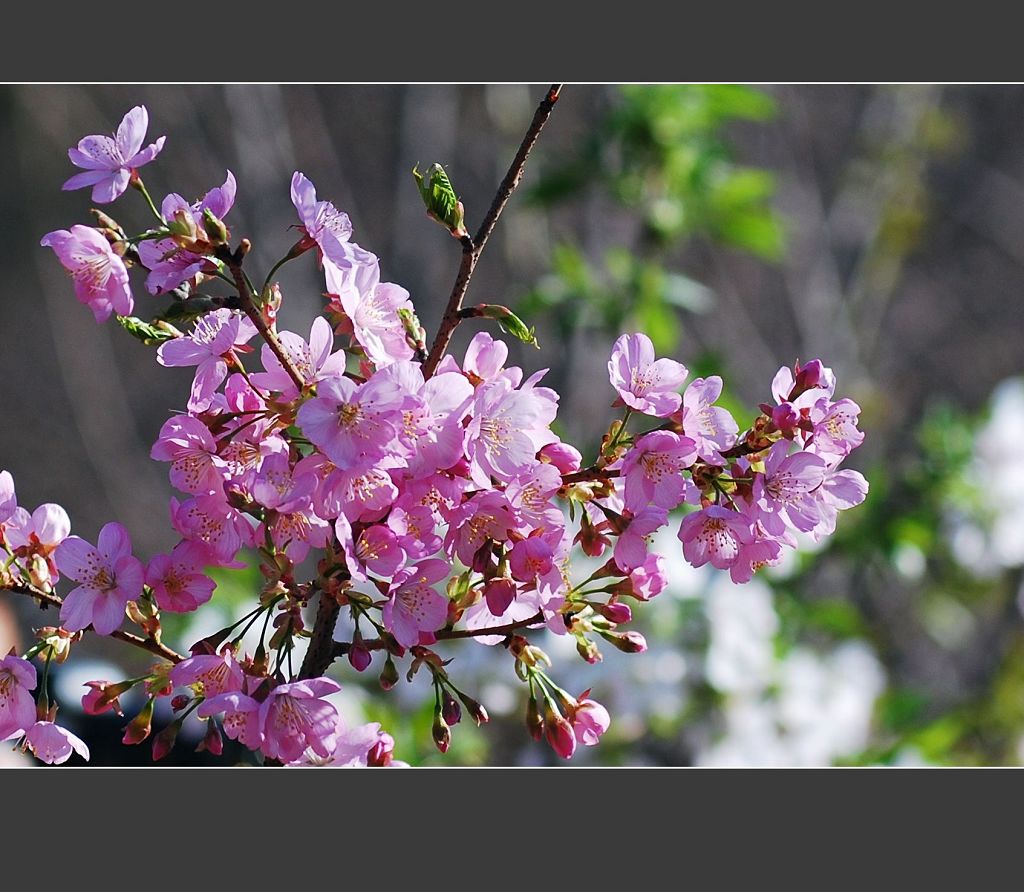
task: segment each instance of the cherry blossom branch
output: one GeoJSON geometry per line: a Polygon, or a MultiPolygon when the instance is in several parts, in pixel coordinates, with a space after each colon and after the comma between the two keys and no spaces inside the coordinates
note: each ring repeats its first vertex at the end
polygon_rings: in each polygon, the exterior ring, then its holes
{"type": "Polygon", "coordinates": [[[578,483],[612,479],[621,476],[621,472],[617,469],[611,469],[601,468],[593,465],[572,473],[563,475],[562,478],[563,485],[568,485],[578,483]]]}
{"type": "Polygon", "coordinates": [[[512,622],[504,625],[470,630],[441,630],[435,633],[435,637],[439,640],[448,640],[472,638],[489,635],[506,635],[534,624],[544,622],[544,614],[539,611],[527,619],[512,622]]]}
{"type": "Polygon", "coordinates": [[[521,181],[527,159],[540,133],[547,121],[559,97],[562,84],[552,84],[537,109],[530,126],[505,176],[500,185],[490,208],[473,239],[467,235],[460,239],[462,247],[462,261],[443,318],[423,369],[424,377],[430,377],[436,369],[447,348],[453,333],[461,321],[460,310],[477,262],[497,222],[509,199],[521,181]]]}
{"type": "MultiPolygon", "coordinates": [[[[114,630],[109,637],[132,645],[176,664],[182,661],[184,657],[161,643],[150,638],[145,638],[120,630],[114,630]]],[[[31,597],[37,600],[42,608],[53,607],[59,610],[63,604],[63,599],[54,594],[45,592],[29,584],[15,582],[6,585],[0,586],[0,590],[6,590],[31,597]]],[[[92,630],[90,625],[86,631],[92,630]]]]}
{"type": "Polygon", "coordinates": [[[216,252],[216,257],[225,264],[231,273],[238,294],[239,306],[250,320],[273,352],[300,392],[306,387],[306,383],[302,378],[274,331],[268,326],[253,298],[253,294],[242,268],[242,260],[252,246],[248,239],[243,239],[235,252],[231,252],[227,245],[219,247],[216,252]]]}
{"type": "Polygon", "coordinates": [[[324,674],[331,663],[338,655],[333,638],[333,634],[340,611],[340,604],[331,594],[322,591],[319,596],[319,603],[309,646],[300,669],[299,680],[318,677],[324,674]]]}

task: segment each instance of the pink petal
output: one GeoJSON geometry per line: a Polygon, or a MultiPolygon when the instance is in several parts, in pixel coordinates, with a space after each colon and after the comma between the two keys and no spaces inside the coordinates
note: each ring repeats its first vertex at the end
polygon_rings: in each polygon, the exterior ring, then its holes
{"type": "Polygon", "coordinates": [[[112,567],[120,558],[131,555],[131,542],[129,534],[124,526],[116,522],[112,522],[105,525],[99,533],[97,549],[103,556],[107,564],[112,567]]]}
{"type": "Polygon", "coordinates": [[[55,562],[59,571],[63,574],[79,582],[83,582],[91,579],[97,567],[101,566],[103,562],[103,557],[94,547],[78,536],[69,536],[62,541],[54,553],[55,562]]]}
{"type": "Polygon", "coordinates": [[[94,185],[109,177],[111,175],[109,171],[105,169],[99,169],[95,170],[88,170],[74,175],[67,180],[62,186],[62,191],[70,191],[94,185]]]}
{"type": "Polygon", "coordinates": [[[109,203],[117,199],[128,187],[130,176],[129,170],[119,169],[111,174],[109,178],[99,182],[93,187],[92,200],[98,203],[109,203]]]}
{"type": "Polygon", "coordinates": [[[137,153],[141,147],[149,124],[148,112],[145,106],[136,106],[125,115],[118,128],[116,136],[116,144],[123,158],[128,160],[137,153]]]}

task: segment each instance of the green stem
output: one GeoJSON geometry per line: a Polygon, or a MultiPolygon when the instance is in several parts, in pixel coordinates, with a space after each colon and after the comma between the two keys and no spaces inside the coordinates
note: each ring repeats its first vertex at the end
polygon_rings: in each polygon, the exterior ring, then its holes
{"type": "Polygon", "coordinates": [[[145,200],[150,210],[154,216],[162,225],[166,225],[166,221],[155,204],[152,198],[148,192],[142,179],[135,173],[134,182],[136,190],[139,191],[145,200]]]}

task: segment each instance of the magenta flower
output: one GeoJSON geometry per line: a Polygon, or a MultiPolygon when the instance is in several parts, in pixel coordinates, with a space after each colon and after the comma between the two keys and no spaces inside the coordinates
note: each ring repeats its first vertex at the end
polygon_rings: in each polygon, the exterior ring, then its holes
{"type": "Polygon", "coordinates": [[[836,385],[836,379],[832,369],[824,366],[820,360],[815,359],[801,366],[798,362],[793,369],[785,366],[779,369],[772,382],[772,392],[777,403],[781,404],[791,402],[797,410],[808,407],[821,398],[831,399],[836,385]]]}
{"type": "Polygon", "coordinates": [[[666,431],[655,431],[638,439],[623,459],[622,470],[624,481],[624,505],[627,510],[635,512],[650,504],[670,510],[678,506],[686,497],[688,490],[695,491],[693,484],[683,476],[683,470],[691,466],[698,456],[694,440],[666,431]]]}
{"type": "Polygon", "coordinates": [[[761,513],[759,518],[771,535],[778,536],[783,532],[782,521],[786,520],[797,529],[806,532],[814,528],[821,519],[816,501],[810,494],[822,484],[827,469],[826,462],[819,456],[803,451],[788,455],[789,443],[781,440],[770,449],[764,463],[765,469],[764,474],[754,477],[753,496],[761,513]]]}
{"type": "Polygon", "coordinates": [[[293,767],[319,767],[348,768],[386,765],[396,767],[406,764],[394,760],[391,754],[395,743],[390,736],[380,730],[380,724],[375,722],[347,729],[339,716],[336,731],[336,742],[333,750],[327,757],[322,757],[309,748],[297,759],[287,764],[293,767]]]}
{"type": "Polygon", "coordinates": [[[555,529],[564,526],[564,518],[560,509],[551,502],[562,484],[561,472],[553,464],[541,463],[534,467],[530,473],[516,478],[506,487],[506,496],[521,518],[535,528],[555,529]]]}
{"type": "Polygon", "coordinates": [[[450,554],[453,550],[465,566],[472,566],[475,554],[490,540],[503,542],[514,525],[514,515],[503,493],[491,490],[466,501],[452,513],[445,545],[450,554]]]}
{"type": "Polygon", "coordinates": [[[681,422],[684,434],[695,441],[698,454],[705,462],[722,466],[725,462],[720,453],[735,445],[739,425],[726,409],[712,405],[721,395],[723,383],[720,377],[712,376],[706,379],[697,378],[687,387],[682,399],[681,422]]]}
{"type": "Polygon", "coordinates": [[[70,519],[62,507],[53,503],[47,503],[38,507],[30,516],[24,508],[16,507],[4,526],[4,534],[8,547],[20,557],[29,559],[29,566],[41,574],[44,566],[49,576],[51,586],[59,580],[58,568],[54,560],[54,551],[70,534],[70,519]]]}
{"type": "Polygon", "coordinates": [[[292,762],[299,758],[308,746],[316,755],[327,758],[336,746],[338,713],[334,705],[322,698],[340,690],[340,685],[324,676],[303,681],[280,685],[272,690],[259,708],[259,721],[263,736],[261,751],[269,758],[278,759],[283,762],[292,762]]]}
{"type": "Polygon", "coordinates": [[[25,743],[35,756],[46,764],[62,764],[68,761],[74,751],[88,762],[90,756],[89,749],[83,741],[68,730],[48,721],[40,721],[31,726],[26,732],[25,743]]]}
{"type": "Polygon", "coordinates": [[[615,563],[625,574],[643,565],[647,558],[650,539],[656,531],[667,523],[667,509],[655,506],[649,506],[642,509],[632,517],[624,517],[627,522],[627,526],[617,539],[613,554],[615,563]]]}
{"type": "Polygon", "coordinates": [[[615,343],[608,366],[610,380],[625,405],[634,410],[659,417],[668,417],[680,408],[682,398],[677,391],[684,381],[688,372],[684,365],[670,359],[656,359],[653,343],[643,332],[631,335],[622,335],[615,343]]]}
{"type": "Polygon", "coordinates": [[[595,700],[589,698],[588,690],[570,711],[569,720],[578,743],[587,746],[597,745],[601,736],[605,733],[610,725],[610,717],[606,708],[595,700]]]}
{"type": "Polygon", "coordinates": [[[99,203],[110,203],[120,196],[128,186],[132,171],[153,161],[162,149],[166,138],[162,136],[146,148],[142,148],[149,122],[147,109],[143,106],[135,106],[124,116],[113,138],[103,135],[89,135],[80,140],[76,148],[69,148],[68,155],[73,164],[85,170],[73,176],[64,183],[62,189],[66,191],[92,186],[92,201],[99,203]]]}
{"type": "Polygon", "coordinates": [[[766,566],[770,566],[780,563],[782,556],[782,545],[780,541],[772,538],[759,538],[749,543],[741,544],[735,561],[730,568],[730,576],[733,582],[739,584],[748,582],[758,570],[766,566]]]}
{"type": "Polygon", "coordinates": [[[246,344],[257,332],[252,322],[238,312],[223,308],[207,314],[197,321],[191,335],[166,341],[159,346],[157,353],[158,362],[165,367],[197,367],[188,402],[188,409],[192,412],[202,412],[209,408],[215,392],[228,375],[227,359],[235,348],[246,344]]]}
{"type": "Polygon", "coordinates": [[[307,238],[317,246],[319,255],[344,270],[351,269],[355,266],[369,264],[376,261],[376,257],[349,240],[353,232],[349,216],[327,201],[318,201],[314,184],[300,172],[295,171],[291,183],[291,198],[304,228],[307,238]]]}
{"type": "Polygon", "coordinates": [[[173,497],[170,502],[171,523],[184,539],[201,543],[207,550],[207,564],[240,567],[245,565],[235,562],[235,557],[241,548],[252,543],[252,528],[244,516],[220,497],[203,495],[181,502],[173,497]]]}
{"type": "Polygon", "coordinates": [[[582,454],[574,447],[568,444],[557,441],[544,446],[537,456],[543,461],[549,463],[558,470],[560,474],[568,474],[578,471],[582,466],[582,454]]]}
{"type": "Polygon", "coordinates": [[[180,613],[193,611],[210,600],[217,584],[202,571],[208,559],[208,552],[205,546],[196,542],[183,541],[174,548],[170,555],[158,554],[149,561],[145,573],[145,581],[151,588],[161,610],[180,613]]]}
{"type": "MultiPolygon", "coordinates": [[[[202,272],[209,261],[202,255],[182,248],[172,237],[158,240],[145,240],[138,244],[138,251],[143,265],[150,271],[146,280],[146,288],[152,294],[157,295],[169,292],[202,272]]],[[[165,198],[161,206],[161,212],[164,218],[192,231],[201,239],[204,232],[204,211],[208,210],[221,221],[233,206],[236,190],[236,184],[232,173],[228,171],[223,185],[210,190],[200,201],[190,204],[178,194],[172,193],[165,198]]]]}
{"type": "Polygon", "coordinates": [[[207,718],[223,713],[222,723],[225,734],[231,739],[238,741],[251,750],[259,749],[263,741],[260,717],[260,704],[251,697],[238,691],[232,691],[208,698],[197,708],[197,713],[200,717],[207,718]]]}
{"type": "Polygon", "coordinates": [[[400,421],[404,395],[398,386],[384,376],[376,375],[363,385],[359,385],[347,378],[337,377],[327,379],[319,385],[316,398],[307,401],[300,407],[296,420],[305,435],[339,468],[344,469],[367,463],[389,451],[400,421]]]}
{"type": "Polygon", "coordinates": [[[442,547],[443,539],[436,531],[436,524],[432,510],[425,506],[415,506],[407,509],[395,506],[387,517],[387,526],[397,534],[398,544],[411,560],[420,560],[436,553],[442,547]]]}
{"type": "Polygon", "coordinates": [[[366,522],[379,519],[394,501],[398,493],[390,475],[377,467],[366,470],[335,471],[332,491],[334,500],[331,504],[339,507],[325,516],[332,518],[343,512],[352,522],[366,522]]]}
{"type": "Polygon", "coordinates": [[[509,564],[513,577],[522,582],[532,582],[539,577],[545,576],[553,571],[559,572],[554,563],[554,551],[551,545],[540,536],[531,536],[516,543],[509,552],[509,564]]]}
{"type": "Polygon", "coordinates": [[[397,534],[387,526],[375,525],[364,530],[355,545],[354,556],[371,572],[382,577],[390,578],[406,563],[407,555],[399,543],[397,534]]]}
{"type": "Polygon", "coordinates": [[[108,635],[120,625],[127,603],[141,596],[144,582],[144,573],[142,563],[131,554],[131,541],[127,531],[120,523],[110,522],[101,529],[96,548],[78,536],[70,536],[59,545],[55,553],[56,563],[61,572],[81,584],[65,597],[60,616],[63,627],[69,631],[79,631],[91,625],[98,634],[108,635]]]}
{"type": "Polygon", "coordinates": [[[226,651],[222,654],[201,654],[187,658],[173,667],[169,674],[169,679],[175,687],[191,687],[197,695],[210,699],[223,694],[241,691],[245,680],[242,669],[230,651],[226,651]]]}
{"type": "Polygon", "coordinates": [[[36,721],[36,704],[31,692],[36,686],[36,670],[30,662],[10,653],[0,661],[0,741],[9,739],[22,733],[36,721]]]}
{"type": "Polygon", "coordinates": [[[389,629],[402,646],[411,647],[419,642],[421,632],[431,633],[443,626],[447,620],[448,598],[433,588],[433,584],[447,577],[450,571],[450,563],[439,559],[429,559],[400,571],[394,578],[389,595],[389,599],[382,611],[383,624],[389,629]]]}
{"type": "Polygon", "coordinates": [[[339,271],[332,263],[324,264],[328,292],[338,295],[338,302],[351,323],[353,337],[363,348],[370,362],[379,369],[385,367],[397,360],[410,360],[415,353],[408,342],[404,326],[397,312],[401,309],[412,310],[413,306],[407,290],[396,284],[380,282],[379,264],[374,256],[373,262],[359,264],[349,271],[339,271]]]}
{"type": "Polygon", "coordinates": [[[530,436],[531,432],[548,426],[555,416],[550,403],[533,390],[514,390],[508,379],[500,378],[477,388],[473,406],[473,416],[467,431],[467,450],[473,464],[473,479],[481,485],[489,485],[490,475],[507,482],[521,474],[528,473],[537,463],[536,454],[539,448],[530,436]]]}
{"type": "Polygon", "coordinates": [[[217,454],[217,444],[206,425],[192,416],[181,415],[171,417],[163,425],[150,454],[155,461],[171,461],[170,478],[171,484],[181,491],[196,495],[222,493],[226,464],[217,454]]]}
{"type": "Polygon", "coordinates": [[[862,444],[865,434],[857,428],[860,406],[850,399],[843,399],[829,405],[828,400],[820,400],[812,410],[812,417],[818,416],[813,427],[813,437],[808,448],[817,454],[826,456],[830,462],[847,455],[862,444]]]}
{"type": "Polygon", "coordinates": [[[631,593],[640,600],[647,601],[661,593],[666,588],[668,581],[665,566],[665,560],[663,556],[655,553],[649,553],[643,563],[631,570],[628,577],[631,593]]]}
{"type": "Polygon", "coordinates": [[[51,247],[73,280],[76,297],[81,304],[88,305],[98,323],[106,321],[112,313],[128,316],[134,308],[127,269],[122,259],[113,250],[109,242],[96,229],[76,224],[69,230],[56,230],[45,235],[39,243],[45,247],[51,247]]]}
{"type": "Polygon", "coordinates": [[[694,567],[700,567],[709,562],[718,569],[729,569],[736,560],[742,545],[751,543],[753,539],[750,519],[740,513],[715,505],[685,516],[678,532],[678,537],[682,543],[684,556],[694,567]]]}

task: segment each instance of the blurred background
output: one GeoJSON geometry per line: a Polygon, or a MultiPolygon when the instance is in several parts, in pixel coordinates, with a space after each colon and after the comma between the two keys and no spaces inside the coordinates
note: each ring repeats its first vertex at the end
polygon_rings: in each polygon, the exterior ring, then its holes
{"type": "MultiPolygon", "coordinates": [[[[1017,456],[1024,435],[1024,86],[567,86],[475,276],[467,302],[504,303],[537,328],[541,352],[516,344],[513,357],[530,372],[549,366],[549,383],[561,392],[560,433],[589,453],[611,417],[605,362],[617,333],[642,329],[695,375],[717,373],[726,379],[726,403],[744,427],[780,365],[820,356],[838,374],[839,393],[860,402],[866,443],[850,460],[872,483],[867,503],[841,516],[838,534],[743,587],[684,564],[671,531],[658,543],[671,568],[669,590],[636,612],[651,649],[631,658],[612,651],[599,667],[584,666],[566,642],[547,641],[561,685],[576,694],[591,685],[614,719],[600,746],[576,754],[573,764],[681,765],[1018,764],[1024,761],[1024,639],[1020,617],[1024,571],[1024,479],[1017,456]]],[[[353,219],[356,241],[381,257],[384,277],[408,287],[429,335],[434,332],[458,265],[458,246],[425,216],[410,171],[437,161],[444,164],[476,228],[547,85],[419,86],[19,86],[0,89],[0,372],[7,394],[0,416],[0,467],[13,472],[21,506],[57,501],[71,514],[73,532],[90,539],[110,519],[126,524],[143,559],[173,545],[165,466],[149,461],[148,450],[169,410],[183,405],[192,370],[162,370],[149,349],[111,325],[97,327],[40,236],[88,219],[88,192],[61,193],[60,184],[74,172],[65,150],[85,134],[111,131],[131,105],[150,109],[150,139],[167,133],[168,145],[143,176],[157,200],[171,190],[193,199],[235,172],[239,201],[228,218],[233,234],[253,240],[252,268],[266,270],[295,240],[288,182],[297,168],[353,219]]],[[[346,718],[381,720],[397,739],[396,755],[414,764],[554,765],[553,753],[528,739],[521,720],[526,699],[505,655],[468,641],[448,649],[455,681],[486,704],[494,720],[481,730],[459,725],[447,757],[432,750],[429,687],[402,684],[388,696],[376,689],[377,664],[362,676],[339,664],[346,718]]],[[[60,671],[61,719],[90,742],[94,764],[149,763],[149,749],[120,746],[120,723],[74,716],[85,679],[124,677],[146,663],[103,642],[88,641],[60,671]]],[[[304,333],[324,300],[313,262],[284,267],[281,326],[304,333]]],[[[245,571],[222,578],[213,618],[181,621],[167,636],[179,648],[240,614],[256,587],[245,571]]],[[[5,596],[0,599],[0,651],[28,645],[32,629],[57,617],[5,596]]],[[[130,190],[111,211],[130,231],[148,224],[142,200],[130,190]]],[[[163,307],[137,283],[136,312],[145,319],[163,307]]],[[[186,741],[168,761],[194,764],[186,741]]],[[[474,327],[468,323],[453,342],[459,355],[474,327]]]]}

